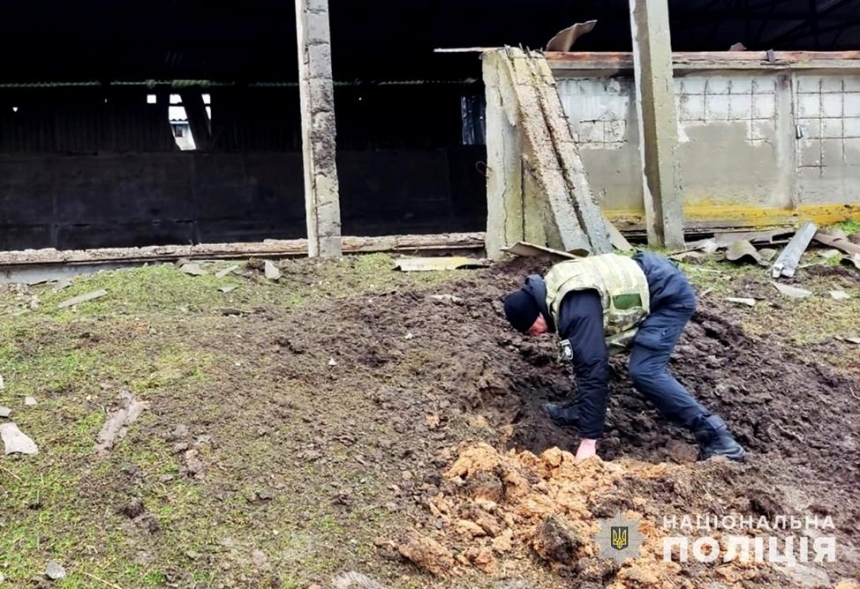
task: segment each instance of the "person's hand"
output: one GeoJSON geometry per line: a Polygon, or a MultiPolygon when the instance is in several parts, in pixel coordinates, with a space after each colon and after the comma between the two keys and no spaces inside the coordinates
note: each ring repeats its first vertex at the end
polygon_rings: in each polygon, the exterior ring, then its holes
{"type": "Polygon", "coordinates": [[[584,460],[596,456],[596,440],[588,439],[583,439],[580,443],[576,455],[576,460],[584,460]]]}

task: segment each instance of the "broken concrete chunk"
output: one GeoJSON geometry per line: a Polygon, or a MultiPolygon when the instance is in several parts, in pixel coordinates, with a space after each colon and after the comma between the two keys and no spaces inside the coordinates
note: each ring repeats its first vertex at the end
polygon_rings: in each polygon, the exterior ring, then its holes
{"type": "Polygon", "coordinates": [[[834,299],[839,301],[849,299],[852,297],[843,291],[830,291],[830,296],[834,299]]]}
{"type": "Polygon", "coordinates": [[[122,391],[118,396],[120,407],[109,413],[102,428],[97,437],[97,443],[94,450],[99,453],[104,454],[126,435],[128,426],[135,421],[148,406],[148,403],[139,401],[130,391],[122,391]]]}
{"type": "Polygon", "coordinates": [[[385,589],[385,586],[373,579],[361,573],[351,571],[341,575],[333,580],[334,589],[385,589]]]}
{"type": "Polygon", "coordinates": [[[279,269],[272,262],[267,260],[264,265],[265,277],[270,280],[277,281],[281,277],[281,273],[279,269]]]}
{"type": "Polygon", "coordinates": [[[775,258],[778,253],[778,249],[768,248],[763,248],[758,250],[758,253],[761,258],[763,262],[769,263],[775,258]]]}
{"type": "Polygon", "coordinates": [[[7,407],[0,406],[0,418],[9,418],[11,414],[11,409],[7,407]]]}
{"type": "Polygon", "coordinates": [[[235,285],[227,285],[219,288],[219,290],[223,293],[227,293],[231,292],[237,288],[239,288],[235,285]]]}
{"type": "Polygon", "coordinates": [[[109,293],[106,290],[102,289],[71,298],[58,304],[58,309],[62,309],[76,305],[85,302],[91,301],[105,296],[109,293]]]}
{"type": "Polygon", "coordinates": [[[786,247],[780,254],[773,266],[771,272],[773,278],[778,278],[782,276],[789,277],[793,277],[802,256],[808,247],[811,241],[816,234],[817,226],[813,223],[807,222],[795,235],[786,247]]]}
{"type": "Polygon", "coordinates": [[[408,258],[397,261],[394,268],[405,272],[426,271],[438,271],[480,267],[488,265],[480,260],[463,257],[428,257],[426,258],[408,258]]]}
{"type": "Polygon", "coordinates": [[[5,383],[4,379],[1,374],[0,377],[0,390],[4,390],[5,388],[5,383]]]}
{"type": "Polygon", "coordinates": [[[186,263],[181,266],[180,270],[186,274],[194,276],[202,276],[207,274],[207,272],[201,268],[198,263],[186,263]]]}
{"type": "Polygon", "coordinates": [[[826,249],[819,252],[819,256],[825,259],[829,260],[842,255],[840,251],[836,249],[826,249]]]}
{"type": "Polygon", "coordinates": [[[38,453],[38,449],[34,441],[22,432],[15,423],[7,422],[0,425],[0,436],[5,446],[5,455],[18,453],[28,455],[34,455],[38,453]]]}
{"type": "Polygon", "coordinates": [[[37,402],[35,398],[31,396],[27,396],[24,400],[24,405],[27,406],[33,406],[37,405],[37,402]]]}
{"type": "Polygon", "coordinates": [[[57,292],[66,288],[72,285],[71,279],[67,278],[63,278],[58,280],[53,287],[53,291],[57,292]]]}
{"type": "Polygon", "coordinates": [[[690,251],[686,252],[682,252],[671,256],[672,259],[677,261],[684,262],[695,262],[699,263],[705,260],[708,256],[707,254],[701,251],[690,251]]]}
{"type": "Polygon", "coordinates": [[[860,345],[860,338],[845,338],[845,341],[856,345],[860,345]]]}
{"type": "Polygon", "coordinates": [[[239,268],[239,265],[233,265],[229,267],[219,271],[214,275],[218,278],[223,278],[225,277],[239,268]]]}
{"type": "Polygon", "coordinates": [[[55,561],[49,561],[46,567],[45,574],[49,579],[54,580],[60,580],[66,577],[66,573],[64,569],[60,564],[55,561]]]}
{"type": "Polygon", "coordinates": [[[762,259],[755,247],[747,240],[738,240],[730,245],[726,253],[726,258],[732,262],[745,263],[751,263],[762,264],[762,259]]]}
{"type": "Polygon", "coordinates": [[[853,233],[855,234],[850,235],[848,239],[852,243],[856,245],[860,245],[860,232],[853,233]]]}
{"type": "Polygon", "coordinates": [[[775,288],[785,295],[792,298],[804,298],[810,296],[812,292],[804,289],[792,286],[779,283],[774,283],[775,288]]]}
{"type": "Polygon", "coordinates": [[[746,305],[750,307],[754,307],[756,303],[755,299],[749,298],[738,298],[730,297],[725,300],[733,303],[746,305]]]}
{"type": "Polygon", "coordinates": [[[454,295],[446,294],[444,295],[430,295],[431,299],[440,303],[451,304],[459,304],[463,302],[463,299],[454,295]]]}
{"type": "Polygon", "coordinates": [[[840,261],[841,265],[852,266],[857,269],[860,269],[860,254],[855,254],[848,256],[844,256],[840,261]]]}

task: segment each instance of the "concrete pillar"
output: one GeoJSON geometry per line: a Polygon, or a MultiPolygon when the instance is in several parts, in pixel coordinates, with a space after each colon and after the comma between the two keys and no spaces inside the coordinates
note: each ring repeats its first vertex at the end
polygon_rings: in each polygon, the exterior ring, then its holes
{"type": "Polygon", "coordinates": [[[675,151],[678,143],[674,91],[668,0],[630,0],[630,7],[638,119],[639,123],[640,151],[643,170],[643,193],[645,206],[648,241],[651,246],[679,247],[684,245],[682,202],[676,179],[675,151]]]}
{"type": "Polygon", "coordinates": [[[482,56],[482,66],[486,92],[487,174],[487,203],[488,213],[485,246],[488,258],[499,259],[504,255],[501,249],[525,239],[525,219],[537,219],[542,224],[542,216],[526,215],[523,190],[523,173],[519,132],[516,126],[516,100],[511,91],[510,84],[504,79],[506,75],[502,69],[502,55],[498,52],[488,52],[482,56]]]}
{"type": "Polygon", "coordinates": [[[336,134],[331,57],[331,43],[327,0],[296,0],[300,95],[303,147],[304,179],[309,253],[311,257],[336,257],[341,255],[341,225],[339,199],[339,188],[336,163],[336,134]]]}

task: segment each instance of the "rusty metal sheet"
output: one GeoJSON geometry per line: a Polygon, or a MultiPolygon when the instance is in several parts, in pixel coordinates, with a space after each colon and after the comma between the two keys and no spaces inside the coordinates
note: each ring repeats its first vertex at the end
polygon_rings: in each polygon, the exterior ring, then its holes
{"type": "Polygon", "coordinates": [[[569,27],[562,30],[550,39],[546,47],[546,52],[568,52],[575,43],[578,38],[592,31],[597,24],[597,20],[591,20],[583,23],[576,23],[569,27]]]}

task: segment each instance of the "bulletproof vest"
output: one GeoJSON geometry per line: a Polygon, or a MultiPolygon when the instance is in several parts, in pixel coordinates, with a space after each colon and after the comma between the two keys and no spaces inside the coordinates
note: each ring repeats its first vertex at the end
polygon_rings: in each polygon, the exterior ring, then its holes
{"type": "Polygon", "coordinates": [[[625,256],[611,253],[562,262],[554,265],[544,278],[547,290],[547,307],[556,325],[559,324],[561,304],[565,296],[572,291],[593,289],[599,292],[602,301],[604,330],[609,353],[616,353],[627,348],[637,331],[638,324],[650,313],[650,300],[648,283],[643,271],[635,261],[625,256]]]}

